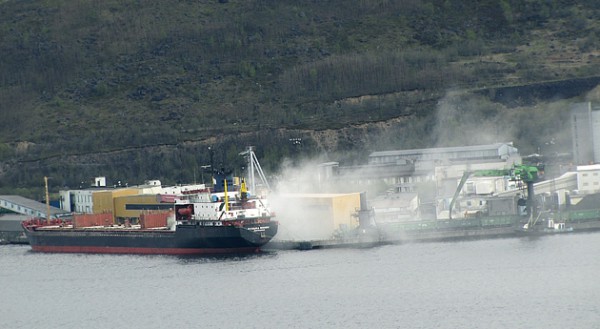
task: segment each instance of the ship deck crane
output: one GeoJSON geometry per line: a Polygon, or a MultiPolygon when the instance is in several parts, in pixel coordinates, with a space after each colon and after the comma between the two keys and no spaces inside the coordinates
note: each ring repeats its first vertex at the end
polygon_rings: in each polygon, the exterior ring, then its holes
{"type": "Polygon", "coordinates": [[[534,196],[534,182],[538,180],[540,173],[538,166],[520,165],[514,165],[509,169],[497,169],[487,170],[465,171],[449,205],[449,219],[452,219],[452,210],[461,191],[468,178],[472,176],[487,177],[508,176],[511,180],[525,183],[527,191],[527,208],[531,219],[533,216],[535,211],[534,196]]]}

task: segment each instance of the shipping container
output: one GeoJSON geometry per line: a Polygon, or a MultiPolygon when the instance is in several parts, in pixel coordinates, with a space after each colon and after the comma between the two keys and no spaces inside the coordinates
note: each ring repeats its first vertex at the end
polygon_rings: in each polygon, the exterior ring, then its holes
{"type": "Polygon", "coordinates": [[[113,215],[110,211],[105,213],[93,214],[75,214],[73,217],[73,226],[77,228],[83,227],[98,226],[109,226],[114,223],[113,219],[113,215]]]}
{"type": "Polygon", "coordinates": [[[175,214],[171,211],[159,211],[155,212],[144,212],[140,214],[139,221],[142,229],[145,229],[161,227],[166,227],[169,216],[173,216],[175,214]]]}

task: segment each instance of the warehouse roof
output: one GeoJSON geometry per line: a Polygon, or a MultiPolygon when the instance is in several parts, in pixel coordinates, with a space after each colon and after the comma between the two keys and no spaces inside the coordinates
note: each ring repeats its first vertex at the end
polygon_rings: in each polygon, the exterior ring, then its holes
{"type": "MultiPolygon", "coordinates": [[[[28,209],[45,214],[47,211],[47,207],[45,203],[43,203],[17,195],[0,195],[0,207],[13,211],[18,212],[18,208],[11,207],[11,205],[19,206],[28,209]]],[[[68,212],[56,207],[50,206],[50,211],[51,215],[64,214],[68,212]]]]}
{"type": "Polygon", "coordinates": [[[399,150],[385,151],[379,151],[371,153],[369,157],[374,157],[396,155],[428,154],[450,153],[453,152],[479,151],[488,150],[495,150],[499,149],[505,145],[513,147],[512,142],[510,143],[499,143],[480,145],[467,146],[451,147],[433,148],[415,149],[399,150]]]}

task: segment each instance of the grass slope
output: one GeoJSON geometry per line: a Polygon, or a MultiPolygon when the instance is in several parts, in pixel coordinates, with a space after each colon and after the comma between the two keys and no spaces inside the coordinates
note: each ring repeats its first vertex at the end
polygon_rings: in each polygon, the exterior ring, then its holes
{"type": "MultiPolygon", "coordinates": [[[[440,138],[439,100],[448,99],[450,90],[466,92],[596,76],[600,73],[599,60],[600,13],[595,2],[485,0],[470,5],[461,1],[402,1],[372,0],[303,2],[258,0],[236,1],[102,1],[82,0],[10,1],[0,2],[0,134],[0,188],[40,185],[42,175],[52,175],[60,184],[72,186],[99,174],[136,182],[157,177],[169,182],[191,181],[197,166],[209,162],[208,146],[213,146],[215,161],[226,166],[242,166],[238,153],[248,145],[260,145],[259,154],[269,169],[274,169],[283,157],[322,152],[357,152],[379,147],[422,147],[463,141],[440,138]],[[289,138],[303,137],[303,149],[289,146],[289,138]],[[369,129],[352,128],[367,124],[369,129]]],[[[529,111],[525,108],[511,110],[479,96],[466,100],[461,96],[480,123],[502,112],[529,111]]],[[[531,148],[545,137],[525,138],[520,127],[511,137],[531,148]]]]}

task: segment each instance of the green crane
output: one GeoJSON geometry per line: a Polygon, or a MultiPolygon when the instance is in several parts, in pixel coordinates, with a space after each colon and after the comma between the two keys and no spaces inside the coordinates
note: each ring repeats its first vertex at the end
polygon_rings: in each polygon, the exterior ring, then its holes
{"type": "Polygon", "coordinates": [[[465,171],[454,194],[449,206],[449,219],[452,219],[452,211],[462,188],[470,176],[489,177],[508,176],[510,180],[525,182],[527,189],[527,209],[529,209],[529,214],[532,215],[535,208],[534,201],[534,190],[533,183],[539,179],[539,168],[535,166],[521,165],[514,164],[512,168],[508,169],[476,170],[478,171],[465,171]]]}

